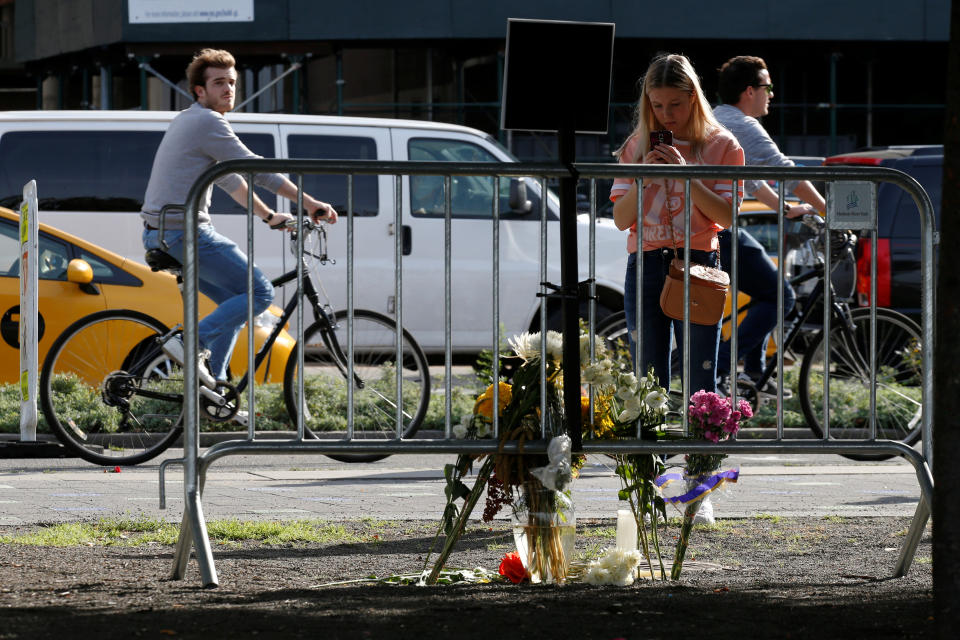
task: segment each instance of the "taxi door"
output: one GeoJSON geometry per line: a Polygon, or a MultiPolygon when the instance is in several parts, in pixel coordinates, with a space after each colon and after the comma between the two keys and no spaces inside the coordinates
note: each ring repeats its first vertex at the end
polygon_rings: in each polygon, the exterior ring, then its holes
{"type": "MultiPolygon", "coordinates": [[[[47,351],[53,342],[67,326],[83,316],[106,308],[105,296],[84,290],[79,284],[67,282],[67,266],[72,256],[70,244],[41,231],[39,242],[39,300],[38,355],[41,368],[47,351]]],[[[0,383],[13,383],[19,378],[19,286],[20,262],[17,220],[5,217],[0,220],[0,338],[0,383]]]]}

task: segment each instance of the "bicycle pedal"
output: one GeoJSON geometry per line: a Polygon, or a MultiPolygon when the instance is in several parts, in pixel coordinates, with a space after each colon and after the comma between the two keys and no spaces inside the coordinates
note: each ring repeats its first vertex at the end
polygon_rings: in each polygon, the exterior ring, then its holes
{"type": "Polygon", "coordinates": [[[206,400],[219,406],[223,406],[227,404],[227,399],[215,391],[204,386],[200,386],[200,393],[206,400]]]}

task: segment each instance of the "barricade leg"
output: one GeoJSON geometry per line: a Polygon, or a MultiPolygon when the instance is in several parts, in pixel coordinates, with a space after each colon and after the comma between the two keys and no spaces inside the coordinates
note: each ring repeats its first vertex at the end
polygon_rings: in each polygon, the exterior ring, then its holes
{"type": "Polygon", "coordinates": [[[193,538],[187,512],[185,510],[182,519],[178,539],[174,553],[174,563],[170,578],[174,580],[180,580],[185,577],[186,569],[190,554],[193,538]]]}
{"type": "Polygon", "coordinates": [[[909,570],[931,514],[930,507],[932,501],[933,483],[929,467],[925,464],[917,470],[921,488],[921,495],[912,523],[902,547],[893,577],[904,577],[909,570]]]}
{"type": "Polygon", "coordinates": [[[196,557],[201,576],[202,585],[206,588],[214,588],[218,586],[218,579],[202,509],[201,497],[205,478],[205,469],[197,474],[199,479],[191,479],[185,471],[185,500],[183,517],[174,556],[173,568],[171,578],[177,580],[184,578],[192,547],[196,548],[196,557]]]}

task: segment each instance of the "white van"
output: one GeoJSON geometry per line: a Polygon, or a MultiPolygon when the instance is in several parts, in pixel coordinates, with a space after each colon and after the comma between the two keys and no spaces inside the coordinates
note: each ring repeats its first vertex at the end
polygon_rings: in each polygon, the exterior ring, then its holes
{"type": "MultiPolygon", "coordinates": [[[[142,222],[138,216],[156,148],[175,112],[137,111],[40,111],[32,112],[0,112],[0,205],[16,209],[24,183],[37,179],[42,221],[133,259],[143,261],[142,222]]],[[[239,137],[252,151],[267,158],[311,158],[356,160],[510,162],[516,161],[494,138],[478,130],[454,125],[402,120],[268,114],[230,113],[227,117],[239,137]]],[[[452,266],[453,349],[459,353],[471,353],[492,346],[492,178],[454,177],[452,185],[452,266]]],[[[403,246],[403,324],[427,352],[443,352],[444,234],[442,177],[403,177],[401,184],[403,246]]],[[[526,201],[517,206],[516,184],[501,180],[500,319],[506,336],[539,327],[540,182],[526,179],[526,201]]],[[[355,306],[395,315],[394,268],[396,181],[394,176],[355,176],[355,306]]],[[[597,281],[601,315],[622,308],[626,237],[607,219],[597,222],[597,281]]],[[[329,229],[329,255],[335,262],[319,269],[333,308],[346,307],[346,218],[329,229]]],[[[287,236],[255,223],[256,262],[272,278],[292,267],[287,236]]],[[[210,211],[216,228],[246,249],[246,212],[217,188],[210,211]]],[[[304,190],[346,212],[347,176],[304,175],[304,190]]],[[[548,281],[559,284],[559,207],[555,195],[549,193],[548,281]]],[[[580,280],[587,278],[587,216],[579,216],[580,280]]],[[[261,198],[280,211],[290,211],[290,202],[260,190],[261,198]]]]}

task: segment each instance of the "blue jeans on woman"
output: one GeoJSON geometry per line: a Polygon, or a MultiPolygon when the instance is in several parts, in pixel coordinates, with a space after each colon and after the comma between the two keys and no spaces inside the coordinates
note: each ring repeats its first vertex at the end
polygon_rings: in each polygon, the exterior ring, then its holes
{"type": "MultiPolygon", "coordinates": [[[[641,287],[642,316],[639,329],[641,358],[641,373],[645,374],[651,364],[660,385],[669,389],[672,336],[676,336],[677,345],[682,349],[683,333],[683,322],[669,317],[662,312],[659,299],[674,253],[674,248],[643,251],[643,271],[641,287]]],[[[708,326],[690,323],[691,368],[690,386],[691,394],[701,389],[712,392],[716,392],[716,376],[717,354],[720,331],[720,324],[708,326]]],[[[636,299],[636,253],[631,253],[628,258],[625,280],[625,301],[624,306],[630,337],[631,355],[636,362],[636,337],[633,333],[637,318],[636,299]]],[[[690,262],[716,267],[718,263],[717,252],[690,250],[690,262]]],[[[684,250],[679,248],[676,256],[682,259],[684,250]]]]}
{"type": "MultiPolygon", "coordinates": [[[[738,256],[739,270],[738,289],[751,297],[749,310],[743,321],[738,324],[738,358],[744,360],[744,372],[754,380],[759,379],[765,367],[765,356],[768,334],[777,326],[777,303],[778,287],[777,268],[762,245],[746,230],[738,227],[738,256]]],[[[725,230],[719,233],[721,268],[731,274],[731,231],[725,230]]],[[[719,346],[717,368],[719,375],[726,376],[730,369],[730,341],[724,341],[719,346]]],[[[789,283],[784,282],[784,317],[791,311],[795,303],[795,294],[789,283]]]]}
{"type": "MultiPolygon", "coordinates": [[[[209,350],[208,369],[217,380],[227,380],[227,365],[238,335],[247,319],[247,257],[234,242],[216,232],[211,224],[199,225],[197,234],[198,278],[200,291],[218,304],[217,308],[198,323],[200,348],[209,350]]],[[[274,292],[270,282],[255,265],[253,302],[254,314],[258,315],[267,309],[273,300],[274,292]]],[[[184,263],[183,230],[165,230],[164,238],[169,248],[164,251],[184,263]]],[[[144,229],[142,240],[145,249],[162,248],[158,230],[144,229]]]]}

